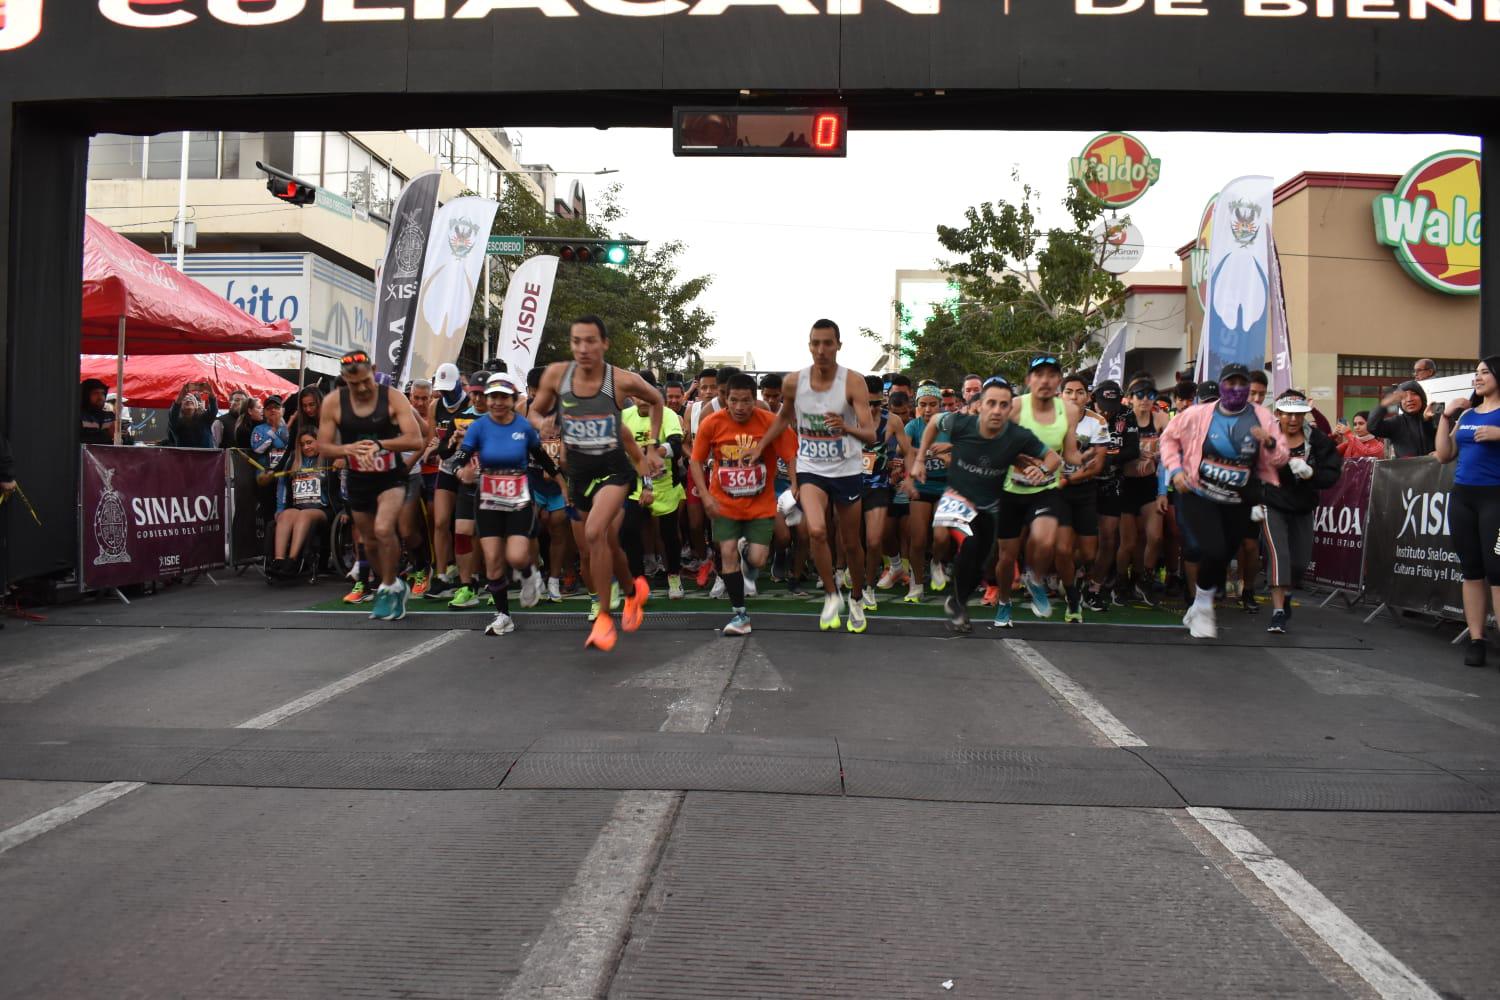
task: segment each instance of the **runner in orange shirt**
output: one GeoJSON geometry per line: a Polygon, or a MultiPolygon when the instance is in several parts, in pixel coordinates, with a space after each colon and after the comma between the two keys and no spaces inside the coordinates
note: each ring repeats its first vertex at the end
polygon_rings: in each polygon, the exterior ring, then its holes
{"type": "MultiPolygon", "coordinates": [[[[753,377],[739,372],[728,380],[728,399],[725,408],[706,417],[699,426],[692,449],[691,473],[712,523],[712,538],[720,546],[722,576],[731,601],[733,617],[723,630],[724,635],[748,635],[752,629],[746,607],[747,581],[753,589],[755,575],[769,557],[777,508],[774,479],[765,462],[748,463],[747,457],[773,425],[773,414],[756,406],[756,383],[753,377]],[[712,458],[712,479],[705,478],[704,466],[712,458]],[[742,538],[746,566],[742,572],[740,559],[742,538]]],[[[794,495],[797,483],[795,436],[788,429],[775,439],[766,457],[785,460],[794,495]]]]}

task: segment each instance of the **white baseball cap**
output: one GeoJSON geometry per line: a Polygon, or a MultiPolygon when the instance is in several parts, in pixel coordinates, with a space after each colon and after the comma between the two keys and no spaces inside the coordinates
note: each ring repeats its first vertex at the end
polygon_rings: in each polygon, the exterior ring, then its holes
{"type": "Polygon", "coordinates": [[[511,395],[517,397],[524,396],[524,391],[514,378],[505,373],[497,373],[490,376],[485,385],[485,396],[498,393],[511,395]]]}
{"type": "Polygon", "coordinates": [[[446,363],[438,367],[433,379],[433,389],[438,392],[447,392],[460,383],[460,374],[456,364],[446,363]]]}

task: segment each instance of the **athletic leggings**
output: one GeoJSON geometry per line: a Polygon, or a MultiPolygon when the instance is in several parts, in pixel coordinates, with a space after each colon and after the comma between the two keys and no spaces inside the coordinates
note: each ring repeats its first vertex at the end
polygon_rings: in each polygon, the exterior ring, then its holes
{"type": "Polygon", "coordinates": [[[1221,504],[1190,492],[1178,494],[1176,512],[1183,541],[1183,559],[1197,564],[1197,586],[1204,590],[1215,590],[1225,583],[1228,565],[1245,537],[1250,523],[1251,507],[1248,503],[1221,504]]]}
{"type": "Polygon", "coordinates": [[[1452,541],[1460,562],[1464,581],[1487,580],[1491,587],[1500,587],[1500,486],[1472,486],[1456,484],[1450,494],[1448,518],[1452,541]]]}
{"type": "MultiPolygon", "coordinates": [[[[648,518],[654,516],[636,501],[627,500],[624,509],[624,520],[621,540],[633,576],[644,576],[644,540],[648,518]]],[[[656,518],[661,537],[664,558],[669,575],[679,575],[681,567],[681,545],[677,521],[679,510],[656,518]]]]}
{"type": "Polygon", "coordinates": [[[973,535],[962,540],[955,561],[955,595],[961,604],[966,604],[969,597],[973,594],[986,570],[993,567],[994,560],[991,554],[995,544],[997,525],[997,512],[979,511],[971,525],[973,535]]]}

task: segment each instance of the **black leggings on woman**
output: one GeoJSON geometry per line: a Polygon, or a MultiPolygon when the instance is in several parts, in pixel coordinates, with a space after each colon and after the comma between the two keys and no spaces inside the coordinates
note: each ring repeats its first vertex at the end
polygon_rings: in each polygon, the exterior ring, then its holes
{"type": "Polygon", "coordinates": [[[1450,494],[1448,518],[1452,541],[1466,581],[1486,580],[1491,587],[1500,587],[1500,486],[1477,486],[1455,485],[1450,494]]]}
{"type": "MultiPolygon", "coordinates": [[[[644,540],[651,513],[635,501],[627,500],[625,504],[621,540],[633,576],[644,576],[644,540]]],[[[677,522],[678,514],[683,509],[680,505],[677,511],[655,518],[661,535],[664,559],[669,575],[679,575],[681,567],[681,545],[677,522]]]]}
{"type": "Polygon", "coordinates": [[[1218,503],[1190,492],[1179,494],[1175,508],[1183,543],[1183,559],[1197,564],[1197,586],[1203,590],[1215,590],[1224,585],[1229,562],[1237,552],[1248,531],[1252,507],[1249,503],[1229,504],[1218,503]]]}
{"type": "MultiPolygon", "coordinates": [[[[961,542],[955,561],[955,595],[961,606],[965,605],[977,587],[982,577],[994,564],[993,553],[997,527],[997,512],[979,511],[971,525],[973,534],[961,542]]],[[[946,527],[937,530],[948,531],[946,527]]]]}

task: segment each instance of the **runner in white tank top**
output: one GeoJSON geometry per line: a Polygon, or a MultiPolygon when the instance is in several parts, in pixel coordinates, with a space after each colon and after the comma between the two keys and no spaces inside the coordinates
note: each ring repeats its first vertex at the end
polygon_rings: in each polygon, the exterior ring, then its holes
{"type": "Polygon", "coordinates": [[[842,342],[836,322],[824,319],[814,323],[809,339],[812,366],[788,375],[783,384],[783,405],[749,460],[754,463],[787,426],[795,425],[799,440],[797,459],[798,498],[808,525],[812,552],[826,596],[819,628],[837,630],[844,608],[837,586],[827,527],[827,511],[831,502],[837,511],[839,536],[852,577],[848,630],[862,633],[866,627],[863,599],[863,476],[862,445],[873,444],[877,426],[869,410],[869,395],[863,376],[838,365],[837,355],[842,342]]]}

